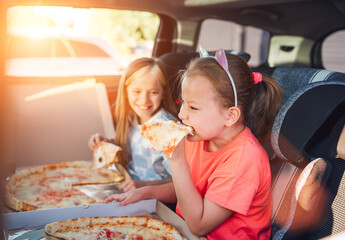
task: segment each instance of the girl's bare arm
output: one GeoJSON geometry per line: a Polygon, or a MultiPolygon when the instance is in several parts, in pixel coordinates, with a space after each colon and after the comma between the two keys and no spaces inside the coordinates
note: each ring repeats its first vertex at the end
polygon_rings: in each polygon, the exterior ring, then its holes
{"type": "Polygon", "coordinates": [[[170,163],[176,195],[182,214],[192,233],[196,235],[202,236],[210,232],[230,217],[234,213],[230,210],[222,207],[204,198],[200,195],[193,182],[191,177],[188,165],[185,159],[184,139],[175,150],[170,163]]]}

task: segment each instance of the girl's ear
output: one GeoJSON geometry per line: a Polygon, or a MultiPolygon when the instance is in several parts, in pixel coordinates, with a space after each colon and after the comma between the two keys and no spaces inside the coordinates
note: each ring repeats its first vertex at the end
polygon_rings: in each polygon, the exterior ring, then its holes
{"type": "Polygon", "coordinates": [[[227,109],[226,123],[224,124],[227,126],[231,126],[238,122],[241,116],[241,110],[237,107],[231,107],[227,109]]]}

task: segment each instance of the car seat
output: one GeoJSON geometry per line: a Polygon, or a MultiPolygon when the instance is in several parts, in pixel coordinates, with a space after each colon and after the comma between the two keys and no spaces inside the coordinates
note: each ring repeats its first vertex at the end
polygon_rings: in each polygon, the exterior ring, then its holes
{"type": "MultiPolygon", "coordinates": [[[[276,155],[275,159],[271,161],[272,175],[272,193],[273,197],[272,230],[271,239],[317,239],[345,231],[345,212],[341,210],[345,209],[345,177],[343,177],[345,168],[345,74],[326,71],[330,73],[313,82],[302,82],[306,85],[292,94],[287,90],[286,100],[277,115],[272,129],[271,142],[272,148],[276,155]],[[338,81],[331,81],[328,77],[332,75],[338,81]]],[[[327,70],[308,69],[308,71],[322,72],[327,70]]],[[[312,73],[313,77],[318,76],[312,73]]]]}

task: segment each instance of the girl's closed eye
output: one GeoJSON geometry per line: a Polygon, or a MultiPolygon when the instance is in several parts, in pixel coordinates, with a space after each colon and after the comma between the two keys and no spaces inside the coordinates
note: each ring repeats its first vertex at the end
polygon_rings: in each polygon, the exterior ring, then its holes
{"type": "Polygon", "coordinates": [[[140,90],[135,89],[131,91],[131,93],[136,95],[140,94],[140,90]]]}
{"type": "Polygon", "coordinates": [[[185,104],[187,103],[182,99],[179,99],[180,105],[188,108],[194,111],[199,110],[199,108],[189,104],[185,104]]]}
{"type": "Polygon", "coordinates": [[[192,106],[190,106],[190,109],[194,111],[199,110],[199,108],[192,106]]]}
{"type": "Polygon", "coordinates": [[[150,92],[152,93],[150,94],[154,95],[158,95],[160,92],[156,90],[154,90],[150,92]]]}

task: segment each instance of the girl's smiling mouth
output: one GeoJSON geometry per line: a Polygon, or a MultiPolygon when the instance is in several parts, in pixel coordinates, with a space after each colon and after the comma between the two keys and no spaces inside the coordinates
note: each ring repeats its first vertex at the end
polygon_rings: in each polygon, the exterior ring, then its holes
{"type": "Polygon", "coordinates": [[[138,108],[142,110],[146,111],[152,108],[152,106],[139,106],[137,105],[138,108]]]}

